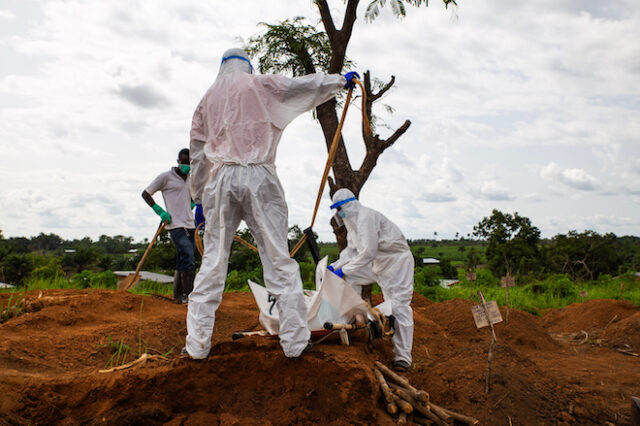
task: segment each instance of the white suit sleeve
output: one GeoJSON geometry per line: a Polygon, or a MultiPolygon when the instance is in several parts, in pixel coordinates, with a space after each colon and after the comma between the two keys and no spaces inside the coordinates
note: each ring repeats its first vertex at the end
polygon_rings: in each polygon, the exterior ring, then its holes
{"type": "Polygon", "coordinates": [[[213,164],[207,158],[204,151],[204,147],[206,142],[206,133],[204,120],[202,114],[203,104],[204,98],[198,106],[195,111],[192,119],[190,147],[190,163],[191,167],[190,180],[190,186],[191,196],[194,202],[198,204],[202,204],[202,193],[210,174],[213,164]]]}
{"type": "Polygon", "coordinates": [[[190,182],[190,186],[191,196],[194,202],[198,204],[202,204],[202,193],[210,175],[213,164],[207,158],[204,151],[205,142],[195,139],[191,139],[190,146],[190,161],[191,165],[190,182]]]}
{"type": "Polygon", "coordinates": [[[314,108],[332,98],[343,88],[346,83],[346,79],[342,76],[338,74],[332,74],[316,73],[304,76],[291,78],[285,78],[284,89],[282,93],[282,97],[276,107],[271,111],[273,123],[279,128],[283,129],[295,118],[299,115],[314,108]]]}
{"type": "Polygon", "coordinates": [[[372,215],[368,215],[363,217],[359,221],[357,229],[358,249],[357,255],[349,260],[347,264],[342,267],[343,272],[347,277],[351,274],[358,274],[359,271],[366,271],[371,268],[371,264],[374,260],[377,252],[378,244],[378,234],[372,215]]]}
{"type": "Polygon", "coordinates": [[[339,259],[331,265],[334,269],[337,269],[342,267],[348,263],[350,259],[351,259],[357,255],[357,251],[350,247],[348,246],[345,248],[340,252],[339,259]]]}

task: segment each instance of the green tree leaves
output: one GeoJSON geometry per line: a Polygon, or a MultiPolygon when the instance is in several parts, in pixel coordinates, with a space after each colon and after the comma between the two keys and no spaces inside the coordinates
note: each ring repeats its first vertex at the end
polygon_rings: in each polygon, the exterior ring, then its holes
{"type": "Polygon", "coordinates": [[[475,226],[473,234],[488,240],[486,255],[488,262],[488,268],[497,276],[502,276],[508,272],[512,275],[521,274],[527,274],[539,270],[540,262],[540,252],[538,246],[540,239],[540,232],[538,228],[533,226],[529,218],[520,215],[516,212],[512,214],[506,214],[494,209],[490,217],[486,217],[475,226]]]}

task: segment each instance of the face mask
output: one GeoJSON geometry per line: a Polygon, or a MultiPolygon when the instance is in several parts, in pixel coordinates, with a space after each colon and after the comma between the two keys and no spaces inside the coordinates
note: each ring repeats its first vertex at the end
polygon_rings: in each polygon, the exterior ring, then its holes
{"type": "Polygon", "coordinates": [[[344,210],[342,210],[338,212],[338,214],[341,218],[345,218],[346,216],[346,214],[344,210]]]}
{"type": "Polygon", "coordinates": [[[190,165],[188,165],[180,164],[179,167],[180,171],[184,174],[186,175],[187,174],[190,172],[190,165]]]}

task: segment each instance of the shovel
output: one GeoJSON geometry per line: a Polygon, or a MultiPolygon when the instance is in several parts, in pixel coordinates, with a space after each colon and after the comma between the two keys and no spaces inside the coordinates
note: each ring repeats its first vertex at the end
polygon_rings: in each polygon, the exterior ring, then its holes
{"type": "Polygon", "coordinates": [[[141,279],[139,274],[142,266],[151,250],[151,249],[160,233],[161,233],[165,226],[165,222],[162,222],[159,227],[144,253],[134,273],[130,274],[118,283],[118,290],[126,291],[133,287],[141,279]]]}

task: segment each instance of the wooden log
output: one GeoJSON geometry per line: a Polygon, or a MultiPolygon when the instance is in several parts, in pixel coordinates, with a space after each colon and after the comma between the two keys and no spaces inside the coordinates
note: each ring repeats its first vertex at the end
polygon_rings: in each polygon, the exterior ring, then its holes
{"type": "Polygon", "coordinates": [[[374,373],[379,383],[381,389],[386,403],[389,404],[393,402],[393,393],[389,387],[384,377],[380,371],[376,369],[374,369],[374,373]]]}
{"type": "Polygon", "coordinates": [[[406,401],[413,406],[414,412],[419,414],[425,417],[430,418],[434,416],[427,407],[415,401],[415,399],[410,396],[403,388],[395,387],[394,392],[397,396],[406,401]]]}
{"type": "Polygon", "coordinates": [[[453,417],[455,421],[474,426],[474,425],[478,425],[480,422],[476,419],[450,410],[445,408],[441,408],[452,417],[453,417]]]}
{"type": "Polygon", "coordinates": [[[413,406],[408,402],[404,400],[397,395],[394,394],[393,397],[394,402],[398,407],[400,411],[409,414],[413,412],[413,406]]]}
{"type": "Polygon", "coordinates": [[[427,417],[423,417],[416,415],[414,415],[414,417],[413,422],[420,425],[426,425],[430,426],[434,424],[438,425],[439,426],[448,426],[448,424],[443,421],[433,413],[429,412],[429,416],[427,417]]]}
{"type": "Polygon", "coordinates": [[[424,403],[429,401],[429,394],[425,392],[420,390],[416,390],[415,388],[410,389],[392,382],[388,384],[394,391],[399,390],[405,392],[414,400],[420,403],[424,403]]]}
{"type": "Polygon", "coordinates": [[[407,424],[407,415],[405,412],[401,411],[399,414],[399,416],[397,424],[407,424]]]}
{"type": "Polygon", "coordinates": [[[398,413],[398,409],[397,405],[393,402],[392,402],[385,404],[385,408],[388,413],[392,415],[394,415],[398,413]]]}
{"type": "Polygon", "coordinates": [[[444,422],[447,424],[452,425],[454,421],[453,417],[446,412],[443,408],[436,405],[428,401],[425,405],[437,416],[444,422]]]}
{"type": "Polygon", "coordinates": [[[383,364],[378,361],[375,362],[377,368],[383,373],[383,375],[397,384],[411,391],[416,395],[415,399],[420,402],[424,403],[429,400],[429,396],[425,391],[420,391],[413,387],[407,379],[397,374],[391,370],[383,364]]]}

